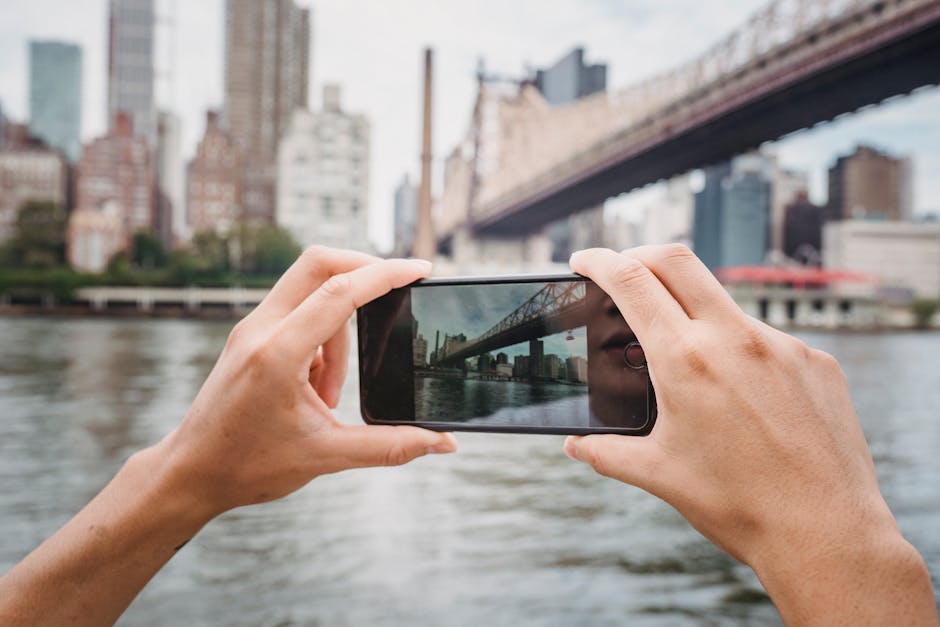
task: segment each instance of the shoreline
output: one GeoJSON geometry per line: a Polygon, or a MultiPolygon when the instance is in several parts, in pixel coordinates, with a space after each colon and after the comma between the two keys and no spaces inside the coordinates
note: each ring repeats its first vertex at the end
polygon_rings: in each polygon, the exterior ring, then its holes
{"type": "Polygon", "coordinates": [[[105,319],[111,318],[126,319],[182,319],[205,320],[239,320],[249,313],[254,307],[202,307],[194,309],[178,306],[155,306],[149,309],[142,309],[134,305],[114,306],[98,309],[86,304],[56,305],[28,304],[0,304],[0,318],[72,318],[105,319]]]}
{"type": "MultiPolygon", "coordinates": [[[[142,308],[136,304],[110,305],[105,308],[96,308],[90,304],[52,304],[31,303],[27,304],[0,304],[0,318],[9,318],[138,319],[222,320],[237,321],[249,313],[255,306],[205,305],[195,308],[177,305],[164,305],[156,304],[148,308],[142,308]]],[[[782,327],[774,327],[789,333],[885,334],[902,333],[921,333],[940,332],[940,327],[935,325],[928,328],[920,329],[913,326],[878,325],[829,327],[804,325],[789,325],[782,327]]]]}

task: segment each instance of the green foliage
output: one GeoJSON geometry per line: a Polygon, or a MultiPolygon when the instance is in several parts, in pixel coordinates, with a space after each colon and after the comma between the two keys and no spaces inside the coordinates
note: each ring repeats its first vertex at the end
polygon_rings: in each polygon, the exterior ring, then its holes
{"type": "Polygon", "coordinates": [[[47,295],[51,295],[59,302],[67,302],[72,299],[75,289],[82,287],[104,284],[104,276],[79,273],[67,267],[60,267],[48,269],[34,268],[8,268],[0,268],[0,294],[29,298],[40,298],[47,295]]]}
{"type": "Polygon", "coordinates": [[[138,231],[134,234],[132,245],[132,257],[133,265],[139,268],[147,269],[164,267],[167,262],[167,254],[161,240],[150,230],[143,229],[138,231]]]}
{"type": "Polygon", "coordinates": [[[929,327],[934,316],[938,309],[938,301],[929,299],[917,299],[912,302],[911,307],[912,312],[915,318],[915,326],[920,329],[925,329],[929,327]]]}
{"type": "Polygon", "coordinates": [[[233,232],[237,263],[236,269],[243,273],[251,275],[279,275],[289,267],[301,252],[300,247],[284,229],[270,225],[252,226],[242,225],[233,232]]]}
{"type": "Polygon", "coordinates": [[[119,252],[111,260],[106,271],[100,275],[84,274],[62,266],[64,245],[64,223],[51,220],[57,216],[49,207],[30,208],[23,229],[19,229],[15,247],[9,246],[0,250],[0,294],[14,294],[24,296],[54,295],[58,301],[69,301],[78,287],[99,285],[150,286],[183,286],[228,287],[238,285],[249,287],[269,287],[300,253],[300,248],[284,230],[270,225],[237,227],[227,234],[206,231],[195,234],[190,245],[167,253],[158,239],[150,231],[140,231],[134,235],[132,252],[119,252]],[[11,256],[18,260],[26,260],[23,250],[32,250],[33,265],[6,263],[11,256]],[[62,226],[62,239],[40,233],[47,226],[54,229],[62,226]],[[44,265],[55,259],[57,264],[44,265]]]}
{"type": "Polygon", "coordinates": [[[65,260],[65,238],[67,217],[63,208],[54,202],[42,201],[26,201],[18,210],[12,236],[5,246],[1,256],[4,266],[27,268],[52,268],[62,266],[65,260]]]}

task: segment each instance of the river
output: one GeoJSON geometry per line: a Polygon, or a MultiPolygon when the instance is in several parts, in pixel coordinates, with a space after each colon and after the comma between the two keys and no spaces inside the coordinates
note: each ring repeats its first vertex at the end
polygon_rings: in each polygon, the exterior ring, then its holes
{"type": "MultiPolygon", "coordinates": [[[[640,491],[603,478],[564,457],[561,436],[459,434],[461,450],[456,456],[431,456],[401,468],[360,470],[323,477],[284,500],[231,512],[208,525],[154,580],[120,620],[120,625],[478,625],[636,625],[779,624],[779,618],[753,574],[712,547],[665,504],[640,491]]],[[[181,419],[222,345],[231,324],[193,320],[0,319],[0,571],[5,571],[69,518],[102,487],[130,453],[160,438],[181,419]]],[[[883,492],[907,538],[924,554],[940,593],[940,333],[863,334],[804,333],[807,343],[835,354],[843,364],[875,460],[883,492]]],[[[342,421],[359,422],[354,363],[337,413],[342,421]]]]}

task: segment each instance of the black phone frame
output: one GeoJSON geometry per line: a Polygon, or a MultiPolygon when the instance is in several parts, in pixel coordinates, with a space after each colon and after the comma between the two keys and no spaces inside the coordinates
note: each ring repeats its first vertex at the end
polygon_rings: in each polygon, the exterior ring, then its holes
{"type": "MultiPolygon", "coordinates": [[[[451,431],[519,434],[575,435],[608,434],[639,436],[648,435],[653,429],[658,414],[655,391],[650,380],[647,395],[647,421],[643,426],[634,428],[612,427],[587,427],[509,426],[470,424],[454,422],[426,422],[414,420],[403,420],[399,421],[376,419],[367,414],[364,401],[365,389],[363,366],[362,307],[356,310],[360,404],[360,414],[365,423],[372,425],[399,426],[414,426],[434,431],[447,432],[451,431]]],[[[592,282],[588,277],[572,273],[551,274],[493,275],[444,277],[435,277],[422,279],[397,289],[407,289],[424,286],[474,285],[552,282],[592,282]]]]}

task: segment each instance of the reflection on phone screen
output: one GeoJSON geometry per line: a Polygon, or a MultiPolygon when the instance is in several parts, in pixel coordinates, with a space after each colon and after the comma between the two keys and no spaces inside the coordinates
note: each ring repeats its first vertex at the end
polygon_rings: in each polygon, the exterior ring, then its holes
{"type": "Polygon", "coordinates": [[[399,290],[370,305],[360,319],[361,357],[364,361],[364,404],[375,419],[508,427],[594,427],[641,428],[648,422],[649,382],[647,371],[624,359],[628,347],[638,348],[636,338],[609,297],[590,281],[572,280],[471,285],[420,285],[399,290]]]}

